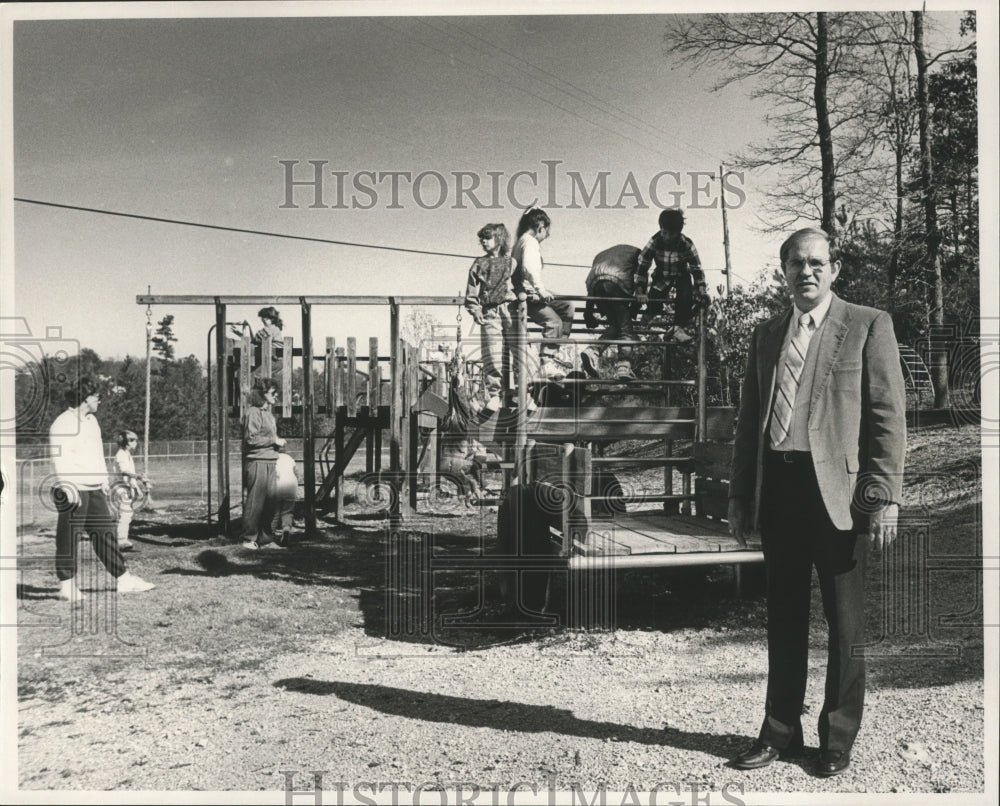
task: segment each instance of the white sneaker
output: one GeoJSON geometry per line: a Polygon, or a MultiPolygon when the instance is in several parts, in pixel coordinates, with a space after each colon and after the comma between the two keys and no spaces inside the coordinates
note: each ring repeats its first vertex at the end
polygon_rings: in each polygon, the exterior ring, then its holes
{"type": "Polygon", "coordinates": [[[74,578],[60,581],[60,588],[58,598],[61,601],[66,601],[70,602],[74,605],[78,605],[82,603],[84,596],[81,590],[77,587],[74,578]]]}
{"type": "Polygon", "coordinates": [[[495,394],[490,397],[485,404],[484,409],[491,412],[495,412],[499,410],[501,406],[500,396],[495,394]]]}
{"type": "Polygon", "coordinates": [[[599,365],[600,358],[593,346],[587,346],[580,354],[580,358],[581,366],[585,373],[591,377],[596,378],[600,378],[599,365]]]}
{"type": "Polygon", "coordinates": [[[118,547],[120,551],[130,551],[134,548],[134,544],[128,539],[118,541],[118,547]]]}
{"type": "Polygon", "coordinates": [[[119,594],[145,592],[151,590],[157,586],[153,583],[148,582],[130,572],[127,571],[117,579],[117,590],[119,594]]]}
{"type": "Polygon", "coordinates": [[[686,343],[692,340],[692,336],[686,332],[686,330],[680,327],[675,326],[672,330],[669,335],[670,340],[676,343],[681,344],[686,343]]]}
{"type": "Polygon", "coordinates": [[[623,360],[616,365],[615,372],[617,379],[627,381],[636,380],[636,377],[629,361],[623,360]]]}
{"type": "Polygon", "coordinates": [[[562,380],[567,374],[561,363],[554,358],[547,358],[542,360],[539,369],[539,378],[542,380],[555,381],[562,380]]]}

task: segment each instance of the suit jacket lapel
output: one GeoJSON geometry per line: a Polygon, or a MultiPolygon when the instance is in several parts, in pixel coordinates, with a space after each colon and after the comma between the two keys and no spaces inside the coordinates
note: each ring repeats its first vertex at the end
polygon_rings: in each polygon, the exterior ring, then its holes
{"type": "Polygon", "coordinates": [[[830,381],[834,364],[849,329],[850,314],[846,304],[834,294],[817,347],[816,366],[810,402],[810,415],[816,408],[816,403],[830,381]]]}
{"type": "Polygon", "coordinates": [[[758,380],[761,391],[766,390],[766,395],[760,402],[760,409],[763,414],[760,423],[761,433],[765,430],[769,421],[771,406],[774,396],[783,339],[788,328],[793,308],[790,308],[785,314],[774,319],[770,322],[765,330],[764,337],[760,345],[759,364],[761,375],[758,380]]]}

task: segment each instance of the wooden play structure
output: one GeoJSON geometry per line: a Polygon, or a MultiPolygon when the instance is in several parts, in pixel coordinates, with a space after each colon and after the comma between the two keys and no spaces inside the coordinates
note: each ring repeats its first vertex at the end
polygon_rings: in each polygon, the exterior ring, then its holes
{"type": "MultiPolygon", "coordinates": [[[[681,346],[657,337],[655,327],[639,333],[645,340],[605,341],[582,329],[582,305],[588,297],[561,297],[581,304],[570,338],[557,340],[570,352],[591,345],[661,351],[661,377],[624,381],[608,378],[570,377],[557,385],[572,403],[529,410],[528,397],[544,398],[530,372],[504,372],[512,405],[479,417],[471,434],[500,455],[505,491],[512,485],[558,491],[561,512],[552,529],[552,556],[567,569],[592,567],[596,557],[618,568],[728,563],[736,567],[763,559],[759,546],[741,547],[729,534],[724,520],[728,501],[727,482],[735,409],[706,406],[704,314],[699,314],[698,339],[681,346]],[[633,485],[621,495],[594,488],[598,470],[628,470],[642,475],[642,488],[633,485]],[[672,378],[671,355],[677,350],[694,351],[695,378],[672,378]],[[614,498],[619,510],[608,517],[606,504],[614,498]],[[625,444],[631,453],[614,450],[625,444]]],[[[389,527],[396,530],[416,510],[419,476],[416,465],[449,407],[442,361],[431,362],[400,335],[401,312],[408,306],[462,306],[462,297],[380,296],[139,296],[139,305],[212,305],[216,314],[214,399],[219,423],[242,412],[255,373],[270,373],[268,345],[227,337],[226,310],[229,305],[271,305],[300,308],[303,340],[299,348],[287,337],[282,346],[280,417],[301,416],[306,530],[314,533],[318,508],[344,513],[345,477],[350,460],[365,446],[365,484],[388,509],[389,527]],[[370,339],[367,355],[358,355],[355,338],[340,346],[327,337],[322,355],[313,352],[312,311],[316,305],[370,306],[389,310],[389,355],[381,355],[377,339],[370,339]],[[291,379],[295,366],[319,369],[319,389],[311,371],[302,373],[301,400],[293,400],[291,379]],[[333,433],[316,433],[318,414],[334,419],[333,433]],[[388,467],[383,467],[381,442],[388,433],[388,467]]],[[[219,528],[230,530],[229,434],[225,428],[216,433],[219,528]]],[[[520,304],[515,319],[514,352],[526,356],[542,341],[520,304]]],[[[460,561],[436,558],[434,567],[489,567],[497,558],[484,556],[460,561]]]]}

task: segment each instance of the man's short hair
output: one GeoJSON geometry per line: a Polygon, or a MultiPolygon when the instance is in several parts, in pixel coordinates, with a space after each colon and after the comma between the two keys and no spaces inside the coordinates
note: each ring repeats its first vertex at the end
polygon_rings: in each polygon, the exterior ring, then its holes
{"type": "Polygon", "coordinates": [[[679,232],[683,231],[684,223],[684,215],[682,210],[676,207],[672,207],[663,210],[660,214],[658,220],[658,224],[661,230],[666,229],[679,232]]]}
{"type": "Polygon", "coordinates": [[[70,408],[78,408],[90,395],[101,395],[102,390],[100,384],[89,376],[83,376],[78,379],[77,385],[66,390],[64,397],[66,406],[70,408]]]}
{"type": "Polygon", "coordinates": [[[831,263],[839,258],[839,251],[837,247],[837,242],[835,237],[831,235],[820,227],[811,227],[798,230],[788,237],[782,244],[779,251],[780,264],[784,265],[789,251],[794,243],[799,240],[808,237],[816,237],[820,238],[826,242],[829,248],[831,263]]]}

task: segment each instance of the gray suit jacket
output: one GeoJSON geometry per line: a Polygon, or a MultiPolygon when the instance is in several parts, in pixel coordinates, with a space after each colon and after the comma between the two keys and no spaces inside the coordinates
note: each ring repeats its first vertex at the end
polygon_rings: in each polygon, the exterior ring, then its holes
{"type": "MultiPolygon", "coordinates": [[[[822,497],[832,522],[839,530],[867,529],[870,512],[886,503],[900,503],[905,452],[905,390],[897,344],[890,316],[882,310],[846,303],[834,294],[820,338],[808,422],[810,449],[822,497]]],[[[732,464],[730,496],[754,501],[754,525],[758,529],[764,452],[769,446],[767,432],[782,344],[792,310],[759,325],[753,333],[741,397],[732,464]]]]}

